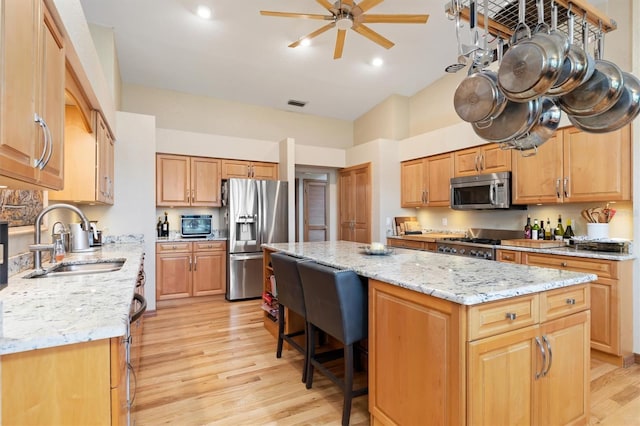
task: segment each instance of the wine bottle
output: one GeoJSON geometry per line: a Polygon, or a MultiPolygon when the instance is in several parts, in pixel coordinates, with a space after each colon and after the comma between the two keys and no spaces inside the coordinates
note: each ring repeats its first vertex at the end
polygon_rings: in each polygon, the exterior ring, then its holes
{"type": "Polygon", "coordinates": [[[527,239],[531,239],[532,237],[531,231],[532,231],[530,215],[527,216],[527,221],[524,227],[524,238],[527,239]]]}
{"type": "Polygon", "coordinates": [[[567,222],[567,226],[564,232],[563,237],[566,240],[568,240],[574,237],[574,232],[571,225],[571,219],[568,219],[567,222]]]}
{"type": "Polygon", "coordinates": [[[169,235],[169,227],[168,214],[169,213],[165,212],[165,219],[162,225],[162,236],[164,237],[168,237],[169,235]]]}
{"type": "Polygon", "coordinates": [[[531,233],[531,239],[535,240],[539,239],[540,227],[537,219],[534,219],[534,225],[532,226],[531,233]]]}
{"type": "Polygon", "coordinates": [[[550,219],[548,217],[546,223],[544,239],[547,240],[551,240],[552,238],[552,232],[553,230],[550,223],[550,219]]]}
{"type": "Polygon", "coordinates": [[[163,235],[163,225],[162,218],[160,217],[158,218],[157,229],[157,237],[162,237],[163,235]]]}
{"type": "Polygon", "coordinates": [[[564,235],[564,229],[562,223],[561,215],[559,213],[557,225],[555,229],[555,239],[558,240],[562,240],[564,235]]]}

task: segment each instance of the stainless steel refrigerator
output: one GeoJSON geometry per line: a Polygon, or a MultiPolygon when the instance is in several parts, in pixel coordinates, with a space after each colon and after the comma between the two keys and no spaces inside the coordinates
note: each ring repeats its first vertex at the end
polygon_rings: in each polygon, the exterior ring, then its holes
{"type": "Polygon", "coordinates": [[[226,296],[227,300],[237,300],[261,297],[263,289],[263,256],[261,243],[288,242],[288,183],[283,181],[245,179],[232,179],[223,182],[223,213],[228,234],[227,255],[227,271],[226,296]]]}

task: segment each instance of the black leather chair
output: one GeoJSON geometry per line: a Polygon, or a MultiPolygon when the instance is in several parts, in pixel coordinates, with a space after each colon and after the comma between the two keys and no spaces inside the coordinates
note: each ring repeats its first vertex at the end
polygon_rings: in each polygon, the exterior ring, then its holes
{"type": "Polygon", "coordinates": [[[316,368],[340,387],[344,393],[342,424],[349,425],[352,398],[368,393],[367,386],[353,390],[354,366],[354,344],[368,336],[367,283],[353,271],[339,270],[312,262],[298,263],[307,313],[307,345],[309,354],[308,369],[306,380],[306,388],[312,388],[314,368],[316,368]],[[318,328],[339,341],[344,345],[343,353],[344,359],[344,376],[341,380],[322,363],[335,358],[325,353],[315,354],[315,345],[309,342],[315,342],[315,333],[318,328]]]}
{"type": "Polygon", "coordinates": [[[307,372],[308,356],[306,336],[303,341],[304,346],[300,345],[294,338],[298,336],[305,335],[307,330],[306,311],[302,287],[298,271],[297,264],[306,261],[281,253],[277,252],[271,254],[271,262],[276,280],[277,296],[279,304],[278,336],[277,343],[277,350],[276,354],[277,358],[281,358],[282,354],[283,344],[284,340],[292,347],[304,355],[304,364],[302,374],[302,381],[306,382],[307,372]],[[305,321],[305,329],[289,333],[284,332],[287,319],[285,315],[285,307],[301,316],[305,321]]]}

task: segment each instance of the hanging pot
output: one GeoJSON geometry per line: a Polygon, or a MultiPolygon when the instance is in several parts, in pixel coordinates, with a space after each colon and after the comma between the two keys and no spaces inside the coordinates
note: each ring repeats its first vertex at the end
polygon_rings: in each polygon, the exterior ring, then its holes
{"type": "Polygon", "coordinates": [[[526,102],[516,102],[508,100],[502,112],[493,119],[483,122],[476,122],[472,123],[473,131],[480,137],[491,142],[505,142],[514,140],[521,136],[530,130],[533,125],[538,121],[541,111],[541,105],[538,99],[533,99],[526,102]]]}
{"type": "MultiPolygon", "coordinates": [[[[498,73],[498,82],[506,97],[511,100],[519,102],[525,102],[540,96],[547,92],[558,79],[569,45],[560,41],[558,37],[550,35],[542,29],[546,28],[542,16],[543,7],[541,0],[538,0],[539,22],[538,31],[529,39],[525,39],[508,50],[504,57],[498,73]]],[[[521,0],[521,9],[524,2],[521,0]]]]}
{"type": "Polygon", "coordinates": [[[615,104],[611,108],[604,112],[597,115],[585,117],[577,117],[569,116],[569,119],[574,126],[581,130],[592,133],[608,133],[620,129],[637,117],[640,112],[640,81],[636,77],[629,73],[623,72],[623,76],[624,82],[621,96],[615,104]]]}
{"type": "Polygon", "coordinates": [[[516,139],[510,144],[512,148],[523,151],[535,149],[552,137],[559,125],[561,117],[561,110],[550,97],[541,97],[541,112],[536,122],[527,133],[516,139]]]}
{"type": "MultiPolygon", "coordinates": [[[[594,71],[595,63],[594,59],[587,53],[588,37],[588,23],[584,19],[583,26],[583,32],[584,48],[574,44],[574,16],[569,9],[568,16],[568,21],[569,39],[570,47],[564,61],[558,78],[551,88],[548,90],[547,94],[557,96],[565,95],[570,92],[590,78],[594,71]]],[[[554,7],[552,22],[554,29],[557,24],[557,6],[554,7]]]]}

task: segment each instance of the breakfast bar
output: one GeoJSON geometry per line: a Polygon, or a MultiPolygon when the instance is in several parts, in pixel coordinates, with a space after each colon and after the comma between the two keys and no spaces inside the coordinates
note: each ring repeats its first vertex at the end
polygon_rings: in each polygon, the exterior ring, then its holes
{"type": "Polygon", "coordinates": [[[372,424],[423,424],[426,418],[433,424],[563,424],[587,422],[589,414],[589,343],[590,301],[589,282],[597,278],[592,274],[486,261],[397,248],[385,255],[367,254],[364,244],[342,241],[264,244],[266,264],[270,252],[277,251],[341,269],[350,269],[369,279],[369,408],[372,424]]]}

